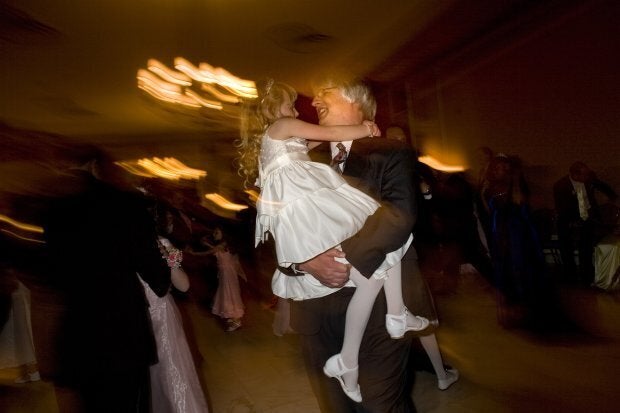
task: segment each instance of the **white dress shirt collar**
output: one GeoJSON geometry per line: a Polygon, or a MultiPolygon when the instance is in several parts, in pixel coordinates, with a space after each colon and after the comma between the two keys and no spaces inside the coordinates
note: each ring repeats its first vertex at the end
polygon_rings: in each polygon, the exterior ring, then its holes
{"type": "MultiPolygon", "coordinates": [[[[330,144],[332,159],[339,151],[336,146],[339,142],[330,142],[330,144]]],[[[351,140],[347,141],[342,141],[341,143],[345,146],[347,153],[347,155],[350,151],[351,146],[353,142],[354,141],[351,140]]]]}

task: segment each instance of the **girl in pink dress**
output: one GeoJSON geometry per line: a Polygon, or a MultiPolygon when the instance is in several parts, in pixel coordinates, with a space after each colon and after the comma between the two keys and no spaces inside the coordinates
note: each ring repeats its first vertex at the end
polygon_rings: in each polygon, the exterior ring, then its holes
{"type": "Polygon", "coordinates": [[[212,248],[208,252],[214,254],[217,260],[219,285],[214,298],[212,309],[212,313],[224,319],[227,325],[226,331],[234,331],[241,327],[241,319],[244,314],[244,305],[241,296],[239,282],[239,276],[247,282],[247,278],[240,264],[238,255],[231,252],[227,244],[223,239],[223,235],[222,230],[218,227],[212,232],[216,245],[206,244],[212,248]]]}

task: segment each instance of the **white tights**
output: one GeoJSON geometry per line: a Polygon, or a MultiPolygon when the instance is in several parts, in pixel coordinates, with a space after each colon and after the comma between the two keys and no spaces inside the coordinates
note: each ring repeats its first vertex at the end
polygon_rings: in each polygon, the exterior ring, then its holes
{"type": "MultiPolygon", "coordinates": [[[[343,345],[341,351],[341,357],[346,367],[353,368],[358,365],[359,351],[363,335],[367,325],[376,297],[383,286],[386,296],[388,314],[397,315],[403,314],[405,307],[402,295],[401,280],[401,266],[400,262],[387,271],[387,278],[379,279],[373,277],[367,278],[353,267],[350,272],[350,279],[356,284],[356,289],[348,306],[346,316],[346,324],[343,345]]],[[[349,380],[345,376],[345,382],[349,385],[349,380]]]]}

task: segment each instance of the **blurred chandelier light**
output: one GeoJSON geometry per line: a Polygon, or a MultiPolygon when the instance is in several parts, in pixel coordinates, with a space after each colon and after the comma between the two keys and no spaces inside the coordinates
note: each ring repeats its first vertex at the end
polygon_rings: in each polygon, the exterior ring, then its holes
{"type": "Polygon", "coordinates": [[[205,194],[205,198],[222,208],[228,210],[236,211],[240,211],[248,208],[248,206],[234,203],[228,200],[222,196],[216,193],[211,193],[209,194],[205,194]]]}
{"type": "Polygon", "coordinates": [[[12,237],[26,241],[30,242],[41,243],[45,243],[45,241],[37,239],[26,237],[4,229],[0,230],[1,231],[12,237]]]}
{"type": "Polygon", "coordinates": [[[256,87],[254,81],[241,79],[233,75],[229,72],[222,68],[215,68],[206,63],[200,63],[198,68],[182,57],[177,57],[174,61],[176,69],[186,74],[198,82],[209,84],[215,84],[225,89],[238,96],[252,99],[257,97],[256,87]]]}
{"type": "Polygon", "coordinates": [[[115,163],[134,175],[150,178],[155,178],[157,177],[172,180],[186,179],[189,180],[196,180],[207,175],[206,171],[191,168],[174,158],[170,157],[161,158],[155,157],[151,159],[143,158],[138,160],[128,161],[120,161],[115,163]]]}
{"type": "MultiPolygon", "coordinates": [[[[39,233],[43,233],[43,228],[39,226],[29,224],[20,222],[5,215],[0,214],[0,221],[5,222],[14,227],[19,229],[31,232],[39,233]]],[[[4,231],[7,232],[9,231],[4,231]]]]}
{"type": "Polygon", "coordinates": [[[239,78],[222,68],[215,68],[206,63],[200,63],[198,67],[181,57],[176,57],[174,61],[175,69],[171,69],[155,59],[149,59],[147,63],[147,69],[139,69],[137,73],[137,86],[156,99],[193,108],[199,108],[204,107],[209,109],[224,110],[223,103],[232,104],[239,104],[242,98],[253,99],[257,97],[255,82],[239,78]]]}
{"type": "Polygon", "coordinates": [[[441,162],[433,157],[428,155],[424,156],[421,156],[417,159],[421,162],[436,170],[444,172],[461,172],[466,169],[462,166],[458,165],[452,166],[446,165],[441,162]]]}

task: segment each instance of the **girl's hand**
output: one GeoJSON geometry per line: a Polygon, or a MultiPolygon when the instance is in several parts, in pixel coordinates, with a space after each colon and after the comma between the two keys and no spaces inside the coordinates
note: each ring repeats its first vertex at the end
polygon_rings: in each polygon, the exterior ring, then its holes
{"type": "Polygon", "coordinates": [[[381,136],[381,132],[375,122],[367,120],[364,120],[362,124],[366,125],[369,131],[369,137],[377,137],[381,136]]]}

